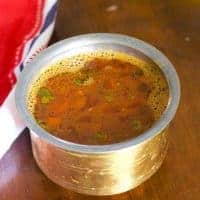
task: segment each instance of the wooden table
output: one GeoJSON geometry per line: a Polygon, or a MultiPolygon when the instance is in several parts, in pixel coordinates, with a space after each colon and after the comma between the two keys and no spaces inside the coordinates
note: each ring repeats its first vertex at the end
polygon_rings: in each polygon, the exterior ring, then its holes
{"type": "Polygon", "coordinates": [[[176,116],[170,127],[171,134],[168,155],[164,163],[158,172],[150,179],[132,191],[119,195],[108,197],[100,197],[84,196],[64,189],[56,185],[46,178],[36,165],[32,155],[29,136],[27,130],[21,135],[0,162],[0,200],[73,200],[77,199],[92,200],[169,200],[200,200],[200,67],[199,62],[200,40],[200,2],[197,0],[184,0],[180,1],[170,0],[166,1],[160,0],[149,1],[137,0],[125,0],[127,1],[107,0],[61,0],[58,9],[58,17],[52,42],[66,38],[74,35],[91,32],[114,32],[126,34],[133,36],[151,43],[166,54],[175,66],[180,78],[182,89],[181,103],[176,116]]]}

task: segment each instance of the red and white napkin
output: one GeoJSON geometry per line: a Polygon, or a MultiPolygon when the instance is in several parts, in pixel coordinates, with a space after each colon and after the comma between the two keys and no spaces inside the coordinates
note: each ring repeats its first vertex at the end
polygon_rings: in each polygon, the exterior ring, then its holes
{"type": "Polygon", "coordinates": [[[46,47],[53,31],[56,14],[57,0],[14,0],[10,1],[0,0],[0,64],[0,160],[25,127],[24,123],[20,119],[15,107],[14,94],[15,85],[19,74],[30,60],[39,52],[46,47]]]}

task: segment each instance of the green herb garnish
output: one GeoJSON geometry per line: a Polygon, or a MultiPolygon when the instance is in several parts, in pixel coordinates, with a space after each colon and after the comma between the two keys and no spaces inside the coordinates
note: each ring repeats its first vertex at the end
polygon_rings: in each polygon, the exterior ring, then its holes
{"type": "Polygon", "coordinates": [[[142,70],[138,68],[139,69],[137,69],[133,72],[132,73],[132,78],[135,79],[136,79],[144,75],[144,74],[143,70],[142,70]]]}
{"type": "Polygon", "coordinates": [[[78,86],[81,86],[86,84],[87,82],[87,80],[88,82],[90,78],[89,74],[85,73],[81,73],[83,74],[79,74],[74,80],[74,84],[78,86]]]}
{"type": "Polygon", "coordinates": [[[128,95],[128,99],[130,100],[134,100],[135,99],[135,95],[134,95],[130,93],[128,95]]]}
{"type": "Polygon", "coordinates": [[[104,97],[106,101],[110,103],[111,102],[113,101],[115,96],[113,92],[109,92],[111,93],[106,94],[104,97]]]}
{"type": "Polygon", "coordinates": [[[54,99],[52,92],[47,88],[45,87],[41,87],[39,90],[38,95],[40,98],[41,99],[41,103],[46,104],[50,102],[50,101],[54,99]]]}
{"type": "Polygon", "coordinates": [[[45,122],[38,119],[36,119],[36,121],[42,128],[46,129],[47,127],[45,122]]]}
{"type": "Polygon", "coordinates": [[[135,120],[131,121],[131,126],[133,130],[140,130],[142,128],[142,124],[140,120],[135,120]]]}
{"type": "Polygon", "coordinates": [[[107,102],[112,102],[114,97],[111,95],[106,95],[105,98],[107,102]]]}
{"type": "Polygon", "coordinates": [[[106,141],[108,138],[107,134],[105,132],[99,131],[94,135],[94,138],[98,141],[106,141]]]}

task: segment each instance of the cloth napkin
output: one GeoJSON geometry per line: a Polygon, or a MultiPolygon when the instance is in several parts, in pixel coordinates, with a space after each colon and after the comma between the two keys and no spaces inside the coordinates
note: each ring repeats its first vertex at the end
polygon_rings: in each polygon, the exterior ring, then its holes
{"type": "Polygon", "coordinates": [[[47,46],[54,27],[56,14],[57,0],[14,0],[10,1],[0,0],[0,71],[0,140],[0,160],[25,127],[25,125],[18,114],[15,106],[14,95],[15,85],[19,74],[30,60],[47,46]]]}

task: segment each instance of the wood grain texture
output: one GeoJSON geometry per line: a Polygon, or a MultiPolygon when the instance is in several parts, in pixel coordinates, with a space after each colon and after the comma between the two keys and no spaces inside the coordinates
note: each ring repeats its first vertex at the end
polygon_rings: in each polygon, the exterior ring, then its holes
{"type": "Polygon", "coordinates": [[[197,0],[184,0],[180,1],[168,0],[169,1],[157,0],[152,1],[134,0],[121,1],[107,0],[60,0],[58,8],[58,16],[52,43],[59,40],[78,34],[93,32],[116,32],[130,35],[149,42],[165,53],[174,65],[180,77],[182,92],[180,105],[177,114],[170,127],[170,142],[168,154],[164,163],[158,172],[150,179],[135,189],[123,194],[107,197],[97,197],[81,195],[64,189],[56,185],[47,179],[38,168],[32,156],[30,141],[27,130],[19,137],[10,150],[3,158],[0,162],[0,200],[76,200],[135,200],[200,200],[200,86],[200,70],[199,61],[200,39],[200,2],[197,0]]]}

